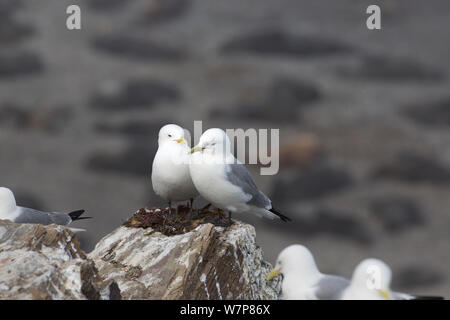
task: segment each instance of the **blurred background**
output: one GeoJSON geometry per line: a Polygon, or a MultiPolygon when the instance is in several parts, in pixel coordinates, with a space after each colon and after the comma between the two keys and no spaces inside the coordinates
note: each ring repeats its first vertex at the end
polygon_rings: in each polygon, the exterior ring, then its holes
{"type": "Polygon", "coordinates": [[[272,264],[281,250],[294,242],[311,248],[321,271],[349,276],[357,263],[368,256],[383,259],[393,268],[393,288],[414,293],[450,296],[450,87],[448,76],[450,69],[450,2],[446,0],[423,1],[419,0],[340,0],[232,0],[222,1],[200,0],[0,0],[0,185],[10,187],[15,193],[19,204],[45,210],[70,210],[84,208],[94,219],[77,222],[74,226],[89,229],[80,238],[84,249],[90,251],[100,238],[117,227],[141,207],[166,205],[152,191],[150,177],[152,160],[156,151],[158,129],[166,123],[176,123],[193,132],[193,120],[203,120],[203,128],[280,128],[280,172],[274,176],[260,176],[258,166],[249,166],[258,186],[271,197],[276,207],[295,221],[289,224],[235,215],[256,227],[258,242],[272,264]],[[380,5],[382,12],[382,30],[373,32],[366,28],[366,9],[371,3],[380,5]],[[71,4],[80,5],[82,14],[82,31],[66,30],[66,7],[71,4]]]}

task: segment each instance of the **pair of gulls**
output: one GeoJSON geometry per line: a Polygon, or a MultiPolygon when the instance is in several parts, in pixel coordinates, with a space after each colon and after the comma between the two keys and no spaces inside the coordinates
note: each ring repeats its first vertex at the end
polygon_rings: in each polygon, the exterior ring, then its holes
{"type": "Polygon", "coordinates": [[[339,276],[324,274],[319,271],[312,254],[307,248],[301,245],[291,245],[283,250],[278,256],[275,267],[267,276],[268,281],[281,274],[283,276],[282,287],[282,298],[288,300],[406,300],[429,299],[443,299],[440,297],[433,297],[415,296],[403,293],[395,292],[390,289],[392,273],[390,267],[382,261],[374,258],[365,259],[356,266],[351,279],[347,279],[339,276]]]}
{"type": "MultiPolygon", "coordinates": [[[[172,123],[159,129],[158,150],[153,161],[152,174],[152,183],[155,193],[168,201],[170,206],[173,201],[180,201],[191,200],[191,209],[193,198],[199,194],[215,206],[229,212],[229,220],[231,224],[231,212],[250,213],[270,218],[279,218],[285,221],[291,220],[278,212],[272,207],[271,200],[258,189],[246,167],[233,156],[230,150],[231,143],[225,132],[220,129],[208,129],[201,137],[198,145],[190,150],[184,137],[184,129],[172,123]]],[[[18,223],[25,223],[69,225],[72,221],[89,218],[90,217],[81,217],[85,210],[79,210],[68,213],[45,212],[17,206],[14,195],[9,188],[0,187],[0,219],[6,219],[18,223]]],[[[73,232],[85,230],[72,228],[73,232]]]]}
{"type": "Polygon", "coordinates": [[[198,145],[190,149],[184,137],[184,129],[174,124],[167,124],[160,129],[158,139],[158,149],[153,161],[151,178],[153,188],[156,194],[168,201],[170,207],[173,202],[191,200],[191,210],[194,197],[200,195],[216,207],[229,212],[229,223],[231,223],[231,213],[251,213],[272,219],[279,218],[285,221],[291,220],[274,209],[270,199],[258,189],[246,167],[234,157],[231,151],[231,143],[227,135],[222,129],[214,128],[206,130],[200,138],[198,145]]]}

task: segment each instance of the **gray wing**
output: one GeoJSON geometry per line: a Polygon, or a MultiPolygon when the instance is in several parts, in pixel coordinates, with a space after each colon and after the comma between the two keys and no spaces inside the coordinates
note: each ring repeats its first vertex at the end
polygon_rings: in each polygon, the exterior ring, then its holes
{"type": "Polygon", "coordinates": [[[246,193],[251,195],[252,197],[247,203],[256,207],[268,209],[272,208],[270,199],[259,190],[253,180],[252,176],[244,165],[240,163],[235,163],[233,164],[228,164],[226,173],[228,181],[235,185],[239,187],[246,193]]]}
{"type": "Polygon", "coordinates": [[[62,213],[50,213],[22,207],[19,207],[20,211],[18,216],[14,222],[19,223],[30,223],[47,225],[49,224],[68,225],[72,220],[69,215],[62,213]]]}
{"type": "Polygon", "coordinates": [[[351,282],[347,279],[342,277],[330,275],[326,275],[316,284],[316,295],[319,300],[334,300],[339,298],[343,291],[351,282]]]}

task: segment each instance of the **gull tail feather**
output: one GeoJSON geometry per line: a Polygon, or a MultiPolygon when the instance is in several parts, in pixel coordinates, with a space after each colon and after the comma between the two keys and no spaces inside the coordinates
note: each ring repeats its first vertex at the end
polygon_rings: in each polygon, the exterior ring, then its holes
{"type": "Polygon", "coordinates": [[[283,221],[285,222],[292,221],[290,218],[284,215],[272,207],[272,208],[268,210],[277,216],[283,221]]]}
{"type": "Polygon", "coordinates": [[[70,230],[75,233],[84,232],[86,232],[86,229],[76,228],[69,227],[70,230]]]}

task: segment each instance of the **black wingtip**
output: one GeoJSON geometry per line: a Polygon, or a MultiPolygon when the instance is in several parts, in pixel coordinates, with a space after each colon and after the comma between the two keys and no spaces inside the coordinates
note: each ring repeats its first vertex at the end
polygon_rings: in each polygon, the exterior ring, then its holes
{"type": "Polygon", "coordinates": [[[282,214],[272,207],[269,211],[278,216],[282,221],[286,222],[293,221],[290,218],[282,214]]]}
{"type": "Polygon", "coordinates": [[[68,214],[72,220],[73,221],[85,219],[89,219],[93,217],[79,217],[86,211],[84,210],[78,210],[68,213],[68,214]]]}

